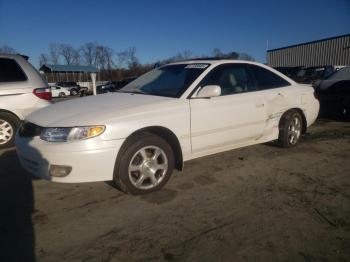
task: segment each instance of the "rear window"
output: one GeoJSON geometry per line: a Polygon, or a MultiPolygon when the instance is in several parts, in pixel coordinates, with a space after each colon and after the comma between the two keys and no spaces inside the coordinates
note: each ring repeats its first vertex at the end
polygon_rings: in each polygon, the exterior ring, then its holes
{"type": "Polygon", "coordinates": [[[7,58],[0,58],[0,82],[10,82],[25,81],[28,79],[27,78],[20,66],[19,66],[15,60],[7,58]]]}

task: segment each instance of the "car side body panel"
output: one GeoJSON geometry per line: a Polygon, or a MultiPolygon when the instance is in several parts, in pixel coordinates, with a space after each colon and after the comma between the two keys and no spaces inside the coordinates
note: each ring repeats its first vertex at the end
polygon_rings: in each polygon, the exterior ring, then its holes
{"type": "Polygon", "coordinates": [[[201,151],[205,151],[225,145],[230,145],[256,139],[261,136],[265,127],[267,116],[266,108],[263,95],[258,92],[253,92],[214,97],[210,99],[191,99],[191,123],[192,153],[197,153],[201,151]]]}

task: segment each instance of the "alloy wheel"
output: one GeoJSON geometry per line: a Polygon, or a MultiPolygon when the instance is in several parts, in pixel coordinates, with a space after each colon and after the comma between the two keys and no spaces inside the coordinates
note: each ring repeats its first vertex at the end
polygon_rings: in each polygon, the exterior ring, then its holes
{"type": "Polygon", "coordinates": [[[137,151],[131,159],[128,169],[129,177],[130,181],[136,188],[145,190],[154,188],[161,183],[165,176],[168,170],[168,160],[166,155],[164,151],[160,148],[156,146],[146,146],[137,151]]]}
{"type": "Polygon", "coordinates": [[[8,143],[12,138],[14,134],[14,130],[11,124],[8,122],[4,120],[0,119],[0,145],[2,145],[8,143]]]}
{"type": "Polygon", "coordinates": [[[294,116],[288,127],[288,139],[290,143],[290,144],[295,145],[298,141],[300,137],[301,131],[301,121],[299,117],[298,116],[294,116]]]}

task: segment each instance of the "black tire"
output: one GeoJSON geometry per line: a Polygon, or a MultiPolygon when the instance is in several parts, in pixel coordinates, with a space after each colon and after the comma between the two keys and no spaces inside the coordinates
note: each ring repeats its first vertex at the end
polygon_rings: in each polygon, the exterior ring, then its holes
{"type": "Polygon", "coordinates": [[[303,119],[299,111],[295,110],[290,110],[283,115],[280,121],[279,128],[279,132],[278,145],[286,148],[295,146],[299,141],[301,136],[303,124],[303,119]],[[296,118],[298,118],[300,125],[300,132],[298,137],[295,141],[291,142],[290,127],[292,123],[292,121],[296,118]]]}
{"type": "Polygon", "coordinates": [[[60,94],[59,92],[59,97],[61,98],[65,97],[65,93],[61,92],[60,94]]]}
{"type": "MultiPolygon", "coordinates": [[[[5,141],[4,139],[0,140],[0,149],[11,147],[14,145],[14,141],[16,132],[18,128],[20,125],[20,120],[15,116],[11,114],[7,113],[0,112],[0,125],[5,121],[10,125],[13,131],[12,133],[12,137],[5,143],[3,142],[5,141]]],[[[1,133],[1,128],[0,131],[1,133]]]]}
{"type": "Polygon", "coordinates": [[[72,89],[71,92],[72,97],[73,96],[77,95],[77,93],[78,93],[76,89],[72,89]]]}
{"type": "Polygon", "coordinates": [[[159,190],[167,183],[170,178],[174,168],[174,154],[172,149],[168,143],[162,138],[158,136],[147,133],[146,133],[132,137],[127,143],[127,145],[122,147],[120,154],[116,162],[114,173],[114,182],[119,189],[124,192],[129,194],[136,195],[144,194],[152,192],[159,190]],[[134,186],[130,180],[129,175],[129,165],[133,158],[136,153],[141,149],[148,146],[154,146],[158,147],[163,150],[167,158],[168,164],[168,168],[165,173],[163,178],[159,184],[149,189],[141,189],[134,186]]]}

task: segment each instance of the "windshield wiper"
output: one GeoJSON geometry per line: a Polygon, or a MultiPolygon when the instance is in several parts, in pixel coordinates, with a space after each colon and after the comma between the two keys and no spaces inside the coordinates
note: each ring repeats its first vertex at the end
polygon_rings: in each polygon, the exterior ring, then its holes
{"type": "Polygon", "coordinates": [[[117,90],[117,92],[124,93],[139,94],[148,95],[150,94],[140,91],[131,91],[117,90]]]}

